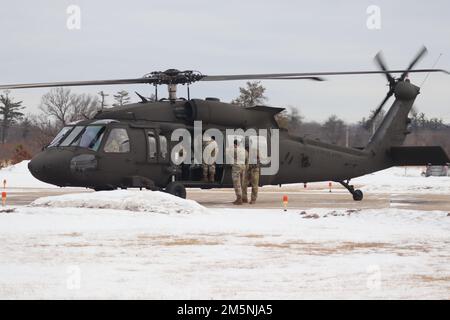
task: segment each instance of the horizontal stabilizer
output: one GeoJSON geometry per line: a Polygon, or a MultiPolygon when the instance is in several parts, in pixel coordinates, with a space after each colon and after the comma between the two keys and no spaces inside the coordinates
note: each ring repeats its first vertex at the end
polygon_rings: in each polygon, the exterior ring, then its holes
{"type": "Polygon", "coordinates": [[[429,164],[436,165],[444,165],[450,162],[450,160],[447,154],[442,147],[438,146],[404,146],[400,147],[392,147],[390,150],[390,155],[396,165],[404,166],[411,165],[425,165],[429,164]]]}
{"type": "Polygon", "coordinates": [[[267,112],[274,115],[279,113],[285,110],[285,108],[273,107],[266,106],[262,106],[256,105],[258,106],[248,107],[246,108],[249,109],[259,111],[267,112]]]}

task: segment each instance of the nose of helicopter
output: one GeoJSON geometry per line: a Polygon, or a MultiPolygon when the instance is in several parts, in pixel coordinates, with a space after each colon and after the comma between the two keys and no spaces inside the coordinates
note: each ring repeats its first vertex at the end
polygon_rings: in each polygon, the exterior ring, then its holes
{"type": "Polygon", "coordinates": [[[44,182],[60,186],[68,185],[71,179],[70,164],[70,160],[72,156],[72,153],[64,150],[45,150],[36,155],[29,163],[28,168],[31,174],[37,179],[44,182]]]}

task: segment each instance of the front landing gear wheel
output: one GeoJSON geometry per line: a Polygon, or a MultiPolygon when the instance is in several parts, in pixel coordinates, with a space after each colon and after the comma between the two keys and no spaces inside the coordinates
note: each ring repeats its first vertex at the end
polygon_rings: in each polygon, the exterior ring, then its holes
{"type": "Polygon", "coordinates": [[[358,189],[354,191],[353,196],[353,200],[357,201],[361,201],[363,198],[363,192],[360,190],[358,189]]]}
{"type": "Polygon", "coordinates": [[[183,184],[179,182],[173,181],[175,182],[170,182],[167,186],[165,190],[165,192],[184,199],[186,198],[186,190],[183,184]]]}

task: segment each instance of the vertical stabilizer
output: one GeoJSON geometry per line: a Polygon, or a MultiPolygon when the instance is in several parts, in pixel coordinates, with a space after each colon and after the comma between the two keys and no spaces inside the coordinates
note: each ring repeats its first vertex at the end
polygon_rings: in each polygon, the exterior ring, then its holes
{"type": "Polygon", "coordinates": [[[407,80],[396,83],[395,88],[395,100],[391,107],[385,116],[381,124],[375,132],[366,148],[366,150],[376,153],[385,151],[394,146],[401,146],[403,143],[408,133],[407,128],[409,122],[408,115],[420,90],[420,88],[412,84],[407,80]]]}

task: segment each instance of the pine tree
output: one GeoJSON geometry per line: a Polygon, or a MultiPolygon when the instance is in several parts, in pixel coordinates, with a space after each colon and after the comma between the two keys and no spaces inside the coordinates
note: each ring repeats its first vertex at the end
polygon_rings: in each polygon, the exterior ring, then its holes
{"type": "Polygon", "coordinates": [[[130,101],[129,93],[127,91],[123,90],[120,91],[116,93],[118,94],[112,96],[114,97],[114,99],[118,102],[113,106],[122,106],[125,104],[129,103],[130,101]]]}
{"type": "Polygon", "coordinates": [[[245,107],[251,107],[262,103],[268,99],[264,95],[266,88],[261,85],[259,81],[254,82],[247,82],[245,88],[241,87],[239,88],[240,92],[240,96],[230,103],[235,104],[245,107]]]}
{"type": "Polygon", "coordinates": [[[1,141],[3,145],[6,141],[6,140],[10,126],[22,118],[24,114],[19,111],[25,108],[22,105],[22,101],[16,102],[12,101],[15,100],[9,96],[9,91],[5,91],[4,94],[0,94],[0,115],[2,118],[1,126],[2,130],[1,141]]]}

